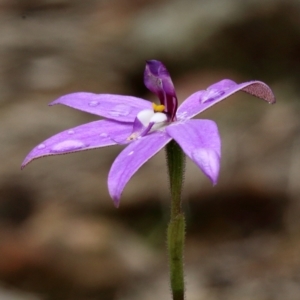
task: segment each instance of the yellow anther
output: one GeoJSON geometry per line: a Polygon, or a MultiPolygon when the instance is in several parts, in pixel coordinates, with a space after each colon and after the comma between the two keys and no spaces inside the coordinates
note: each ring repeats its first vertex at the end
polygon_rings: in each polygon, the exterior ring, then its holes
{"type": "Polygon", "coordinates": [[[163,112],[165,108],[165,106],[163,105],[158,105],[154,103],[152,103],[153,109],[155,112],[163,112]]]}

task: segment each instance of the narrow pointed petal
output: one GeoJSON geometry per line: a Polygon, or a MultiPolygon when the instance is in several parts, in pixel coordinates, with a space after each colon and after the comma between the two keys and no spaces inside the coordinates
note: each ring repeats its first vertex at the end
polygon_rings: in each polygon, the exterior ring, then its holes
{"type": "Polygon", "coordinates": [[[34,148],[25,158],[21,166],[22,169],[30,162],[35,159],[46,156],[64,154],[112,145],[116,144],[113,140],[113,138],[126,138],[130,133],[132,129],[132,124],[116,122],[107,120],[102,120],[89,123],[64,131],[53,136],[43,142],[34,148]]]}
{"type": "Polygon", "coordinates": [[[179,119],[189,119],[205,110],[230,96],[235,93],[239,91],[243,91],[266,101],[271,104],[275,103],[275,97],[272,91],[269,86],[264,83],[260,81],[252,81],[238,84],[233,81],[228,79],[225,79],[212,85],[205,90],[198,91],[187,98],[180,106],[177,111],[177,115],[179,119]]]}
{"type": "Polygon", "coordinates": [[[161,132],[157,131],[135,141],[130,144],[121,152],[113,163],[109,173],[108,180],[108,186],[110,195],[113,200],[116,207],[120,206],[119,205],[121,195],[125,186],[133,175],[137,172],[137,170],[153,156],[163,148],[171,139],[165,132],[161,132]]]}
{"type": "Polygon", "coordinates": [[[221,142],[217,126],[212,120],[189,120],[183,123],[174,123],[166,128],[167,133],[177,142],[188,157],[193,161],[194,161],[207,177],[211,180],[213,184],[216,184],[219,175],[221,151],[221,142]]]}
{"type": "Polygon", "coordinates": [[[51,106],[57,104],[61,104],[86,112],[121,122],[133,122],[138,112],[144,109],[152,109],[152,105],[150,102],[140,98],[129,96],[118,95],[108,94],[98,94],[83,92],[79,92],[66,95],[61,97],[49,104],[51,106]]]}

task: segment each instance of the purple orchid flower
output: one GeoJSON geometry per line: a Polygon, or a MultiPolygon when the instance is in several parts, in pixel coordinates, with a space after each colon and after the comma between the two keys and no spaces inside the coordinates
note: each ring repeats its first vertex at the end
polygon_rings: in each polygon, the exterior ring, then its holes
{"type": "Polygon", "coordinates": [[[215,185],[219,175],[221,151],[221,142],[217,126],[213,120],[196,119],[190,120],[194,116],[241,90],[271,103],[275,103],[275,98],[271,90],[265,83],[258,81],[252,81],[238,84],[231,80],[227,79],[222,80],[212,85],[205,90],[198,91],[187,98],[179,107],[173,83],[167,70],[163,64],[155,59],[146,62],[144,77],[144,83],[149,90],[157,95],[160,101],[160,105],[138,98],[129,96],[81,92],[64,95],[49,105],[61,104],[106,118],[105,119],[85,124],[56,134],[35,147],[26,157],[22,164],[22,169],[32,160],[43,156],[63,154],[119,144],[129,144],[118,156],[111,167],[108,178],[108,189],[116,207],[119,206],[121,194],[126,184],[139,168],[173,139],[178,143],[184,152],[203,172],[215,185]]]}

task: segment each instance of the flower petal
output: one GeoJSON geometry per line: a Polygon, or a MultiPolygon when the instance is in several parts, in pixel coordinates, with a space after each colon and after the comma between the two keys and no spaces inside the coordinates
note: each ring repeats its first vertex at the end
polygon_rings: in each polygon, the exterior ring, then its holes
{"type": "Polygon", "coordinates": [[[22,169],[30,162],[35,159],[45,156],[63,154],[97,148],[116,144],[112,138],[126,138],[130,133],[132,129],[132,124],[105,120],[100,120],[89,123],[64,131],[53,136],[43,142],[34,148],[25,158],[21,166],[22,169]]]}
{"type": "Polygon", "coordinates": [[[76,93],[68,94],[61,97],[49,104],[51,106],[57,104],[61,104],[80,110],[110,119],[115,120],[121,122],[133,122],[138,112],[144,109],[152,109],[152,105],[150,102],[140,98],[130,96],[107,94],[98,94],[83,92],[76,93]]]}
{"type": "Polygon", "coordinates": [[[174,86],[170,75],[168,71],[162,62],[155,60],[148,60],[147,62],[146,60],[146,65],[144,73],[144,83],[147,88],[152,92],[158,96],[161,94],[159,93],[164,93],[175,96],[176,95],[174,86]]]}
{"type": "Polygon", "coordinates": [[[166,128],[167,133],[178,143],[187,156],[189,156],[199,167],[210,180],[215,184],[217,183],[218,175],[219,175],[221,151],[221,141],[216,123],[210,120],[198,120],[189,120],[183,123],[174,123],[166,128]]]}
{"type": "Polygon", "coordinates": [[[266,101],[271,104],[275,103],[275,97],[272,91],[269,86],[264,83],[260,81],[252,81],[238,84],[233,81],[228,79],[225,79],[212,85],[205,90],[198,91],[190,96],[182,103],[178,109],[177,114],[178,119],[189,119],[205,110],[210,107],[223,100],[235,93],[241,90],[266,101]]]}
{"type": "Polygon", "coordinates": [[[171,120],[173,120],[178,106],[177,96],[176,95],[174,86],[170,75],[168,71],[162,62],[155,60],[147,60],[144,75],[144,83],[147,88],[152,92],[157,95],[160,100],[161,105],[164,105],[165,111],[169,116],[171,120]]]}
{"type": "Polygon", "coordinates": [[[119,205],[121,194],[125,186],[133,175],[136,173],[139,168],[167,144],[171,139],[165,132],[161,131],[157,131],[143,137],[133,142],[126,147],[118,156],[113,163],[109,173],[108,180],[108,186],[110,195],[113,200],[116,207],[120,206],[119,205]]]}

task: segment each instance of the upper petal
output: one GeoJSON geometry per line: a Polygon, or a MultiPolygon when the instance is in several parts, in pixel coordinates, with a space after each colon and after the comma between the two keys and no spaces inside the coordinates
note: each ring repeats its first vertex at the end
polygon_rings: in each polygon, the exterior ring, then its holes
{"type": "Polygon", "coordinates": [[[155,60],[147,60],[144,75],[144,81],[145,85],[149,90],[157,95],[160,100],[160,103],[165,106],[165,111],[169,116],[172,121],[174,119],[178,104],[177,98],[174,86],[170,75],[168,71],[162,62],[155,60]]]}
{"type": "Polygon", "coordinates": [[[98,94],[83,92],[68,94],[59,98],[48,105],[62,104],[79,110],[80,110],[110,119],[115,120],[121,122],[133,122],[138,112],[144,109],[152,109],[152,105],[150,102],[140,98],[129,96],[109,94],[98,94]]]}
{"type": "Polygon", "coordinates": [[[31,161],[37,158],[45,156],[63,154],[97,148],[116,144],[112,138],[126,138],[130,133],[132,129],[132,124],[105,120],[101,120],[85,124],[59,133],[46,140],[31,150],[22,163],[21,168],[23,168],[31,161]]]}
{"type": "Polygon", "coordinates": [[[209,179],[215,184],[217,183],[218,175],[219,175],[221,151],[221,142],[217,126],[212,120],[196,120],[189,120],[185,122],[174,123],[166,128],[167,133],[178,143],[187,156],[189,156],[198,166],[209,179]]]}
{"type": "Polygon", "coordinates": [[[182,119],[189,119],[210,107],[223,100],[235,93],[241,90],[266,101],[271,104],[275,103],[275,97],[272,91],[269,86],[264,83],[260,81],[252,81],[238,84],[233,81],[228,79],[225,79],[212,85],[205,90],[198,91],[190,96],[182,103],[178,109],[177,116],[182,119]]]}
{"type": "Polygon", "coordinates": [[[110,195],[112,198],[116,207],[120,206],[119,205],[121,194],[125,186],[138,169],[147,161],[166,145],[171,139],[165,132],[158,131],[147,135],[133,142],[126,147],[118,156],[113,163],[109,173],[108,180],[108,186],[110,195]]]}
{"type": "Polygon", "coordinates": [[[162,62],[155,60],[147,60],[146,65],[144,73],[144,83],[147,88],[152,92],[158,95],[159,95],[160,92],[164,92],[171,95],[175,96],[175,89],[170,75],[168,71],[162,62]]]}

